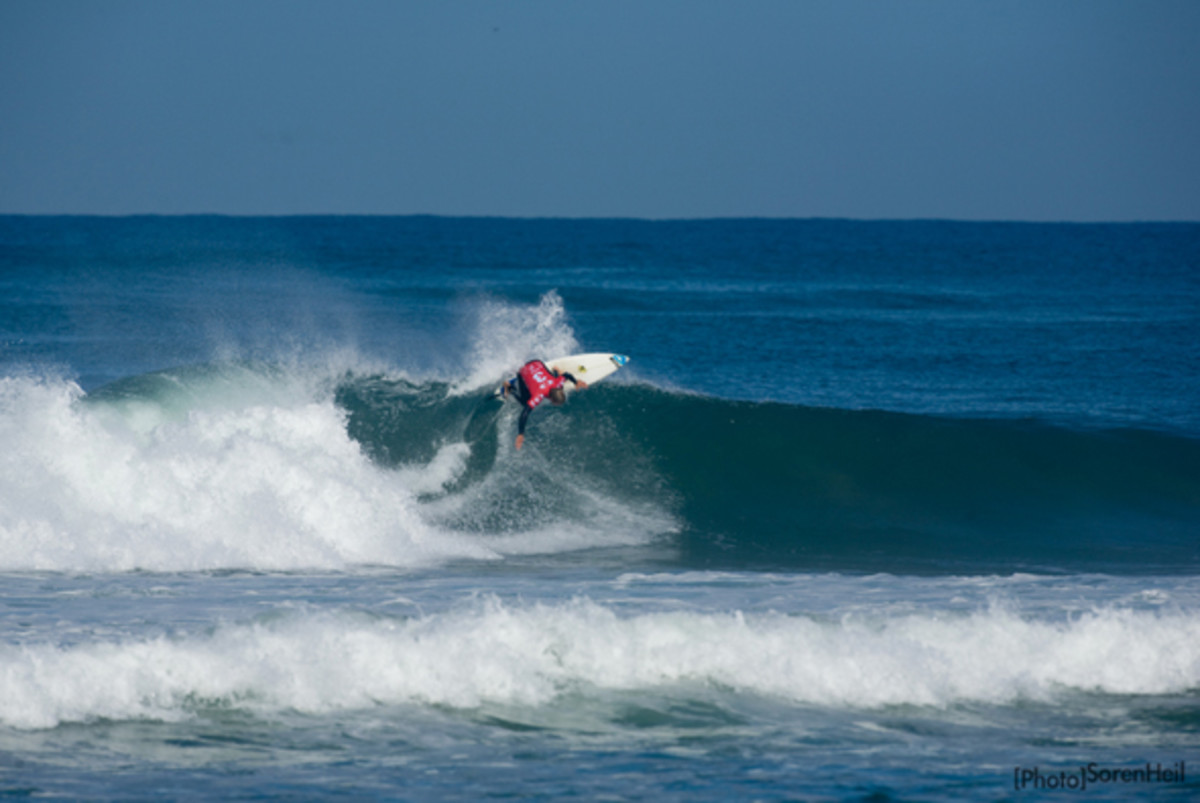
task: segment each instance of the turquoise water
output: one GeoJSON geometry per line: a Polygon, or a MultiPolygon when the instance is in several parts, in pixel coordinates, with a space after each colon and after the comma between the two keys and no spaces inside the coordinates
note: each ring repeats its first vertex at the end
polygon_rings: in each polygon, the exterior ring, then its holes
{"type": "MultiPolygon", "coordinates": [[[[1200,225],[1056,225],[794,221],[600,221],[409,218],[0,218],[0,790],[80,799],[315,798],[1002,799],[1046,790],[1050,776],[1200,761],[1200,225]],[[517,409],[488,398],[497,381],[529,358],[610,349],[632,355],[629,367],[560,408],[535,412],[523,451],[513,451],[517,409]]],[[[1093,772],[1089,798],[1194,797],[1193,777],[1120,782],[1093,772]]]]}

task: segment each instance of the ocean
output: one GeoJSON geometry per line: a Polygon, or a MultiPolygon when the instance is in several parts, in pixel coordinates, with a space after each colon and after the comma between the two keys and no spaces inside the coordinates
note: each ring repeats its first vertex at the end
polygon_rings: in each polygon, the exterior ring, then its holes
{"type": "Polygon", "coordinates": [[[118,800],[954,800],[1196,798],[1200,791],[1200,224],[1052,224],[803,220],[547,220],[417,217],[46,217],[0,216],[0,796],[118,800]],[[490,394],[526,360],[589,351],[629,354],[628,368],[531,416],[523,450],[513,449],[519,408],[490,394]]]}

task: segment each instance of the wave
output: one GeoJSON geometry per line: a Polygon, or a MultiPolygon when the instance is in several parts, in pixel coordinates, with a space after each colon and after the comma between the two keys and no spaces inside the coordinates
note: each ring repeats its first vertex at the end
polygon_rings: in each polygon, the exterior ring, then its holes
{"type": "Polygon", "coordinates": [[[34,643],[0,645],[0,723],[15,728],[49,728],[64,722],[137,719],[178,720],[224,708],[264,715],[292,712],[315,714],[409,704],[471,709],[489,706],[544,707],[565,699],[602,699],[614,693],[652,692],[689,698],[747,694],[790,703],[842,707],[913,705],[942,707],[965,703],[1061,702],[1068,694],[1160,695],[1188,693],[1200,687],[1200,618],[1193,612],[1099,608],[1062,620],[1031,619],[1001,605],[961,614],[848,615],[838,619],[768,613],[670,611],[624,614],[586,598],[550,604],[511,604],[486,596],[455,610],[409,618],[345,611],[282,610],[250,622],[222,624],[207,632],[139,637],[94,637],[66,645],[34,643]]]}
{"type": "Polygon", "coordinates": [[[243,363],[203,365],[132,377],[86,394],[70,380],[7,376],[0,384],[0,568],[78,571],[340,568],[367,563],[406,567],[605,547],[670,543],[676,561],[687,566],[946,573],[1010,571],[1195,572],[1200,563],[1200,441],[1167,433],[1130,430],[1074,430],[1031,421],[973,420],[733,401],[612,380],[575,396],[565,408],[536,412],[525,451],[512,451],[517,406],[490,398],[492,387],[341,368],[307,369],[243,363]]]}
{"type": "Polygon", "coordinates": [[[289,570],[376,564],[412,568],[462,559],[490,560],[509,555],[642,543],[674,526],[667,514],[609,499],[594,482],[572,473],[550,477],[550,468],[534,459],[520,472],[509,470],[499,448],[497,404],[483,394],[453,395],[447,385],[270,367],[236,364],[195,366],[128,378],[86,394],[73,382],[57,378],[5,377],[0,387],[0,568],[14,570],[95,571],[187,571],[226,568],[289,570]],[[344,408],[355,392],[373,400],[373,421],[384,433],[364,444],[363,418],[344,408]],[[376,390],[398,387],[417,388],[411,396],[376,390]],[[426,398],[434,414],[433,419],[421,417],[426,398]]]}
{"type": "MultiPolygon", "coordinates": [[[[343,386],[338,399],[349,412],[349,431],[374,458],[386,464],[433,461],[436,443],[470,443],[463,470],[446,490],[451,493],[503,470],[534,481],[527,489],[567,488],[556,477],[588,482],[623,504],[657,505],[678,515],[680,560],[689,565],[911,572],[1048,570],[1129,572],[1193,571],[1200,565],[1200,441],[1163,433],[1131,430],[1075,430],[1032,421],[962,419],[733,401],[670,391],[642,384],[606,383],[574,397],[566,413],[541,416],[530,441],[538,453],[536,461],[514,460],[503,437],[503,409],[474,397],[450,397],[445,386],[371,380],[343,386]]],[[[493,528],[499,525],[480,507],[467,508],[493,528]]],[[[523,500],[536,509],[536,492],[523,500]]]]}
{"type": "Polygon", "coordinates": [[[963,419],[873,411],[824,409],[785,404],[741,402],[669,392],[645,386],[603,386],[578,398],[589,407],[574,417],[575,438],[613,429],[652,457],[655,468],[676,493],[687,532],[682,544],[686,561],[699,564],[794,566],[872,571],[1195,571],[1200,557],[1200,440],[1156,431],[1071,429],[1031,420],[963,419]]]}

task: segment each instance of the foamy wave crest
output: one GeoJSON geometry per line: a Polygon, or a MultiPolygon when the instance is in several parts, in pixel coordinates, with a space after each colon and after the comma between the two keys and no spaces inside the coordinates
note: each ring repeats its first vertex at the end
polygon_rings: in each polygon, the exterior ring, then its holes
{"type": "Polygon", "coordinates": [[[283,569],[374,563],[409,566],[458,557],[495,557],[495,553],[480,543],[432,528],[421,519],[413,494],[396,476],[372,464],[346,432],[345,415],[331,400],[318,395],[274,393],[269,400],[240,399],[238,404],[199,405],[172,410],[143,397],[138,403],[83,404],[79,386],[59,379],[0,378],[0,568],[20,570],[117,571],[133,569],[188,570],[228,567],[283,569]]]}
{"type": "Polygon", "coordinates": [[[0,722],[13,727],[35,728],[102,717],[176,719],[213,705],[266,713],[289,710],[317,713],[394,704],[431,704],[467,708],[491,704],[541,707],[563,697],[635,690],[753,694],[806,704],[861,707],[907,704],[942,706],[963,702],[1004,703],[1052,698],[1066,691],[1135,695],[1183,692],[1200,687],[1200,615],[1105,609],[1062,622],[1030,621],[1000,609],[959,616],[926,614],[882,619],[829,621],[770,614],[667,612],[625,616],[585,598],[558,604],[512,606],[485,598],[468,608],[414,619],[382,618],[359,613],[295,612],[250,624],[226,625],[204,635],[83,643],[64,647],[45,644],[0,647],[0,722]]]}

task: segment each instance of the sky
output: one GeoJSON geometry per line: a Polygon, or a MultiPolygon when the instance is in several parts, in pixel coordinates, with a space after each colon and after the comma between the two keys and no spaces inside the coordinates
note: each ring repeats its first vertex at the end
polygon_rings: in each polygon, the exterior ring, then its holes
{"type": "Polygon", "coordinates": [[[793,217],[1065,221],[1200,220],[1200,2],[1189,0],[558,0],[0,0],[0,214],[405,214],[644,218],[793,217]]]}

